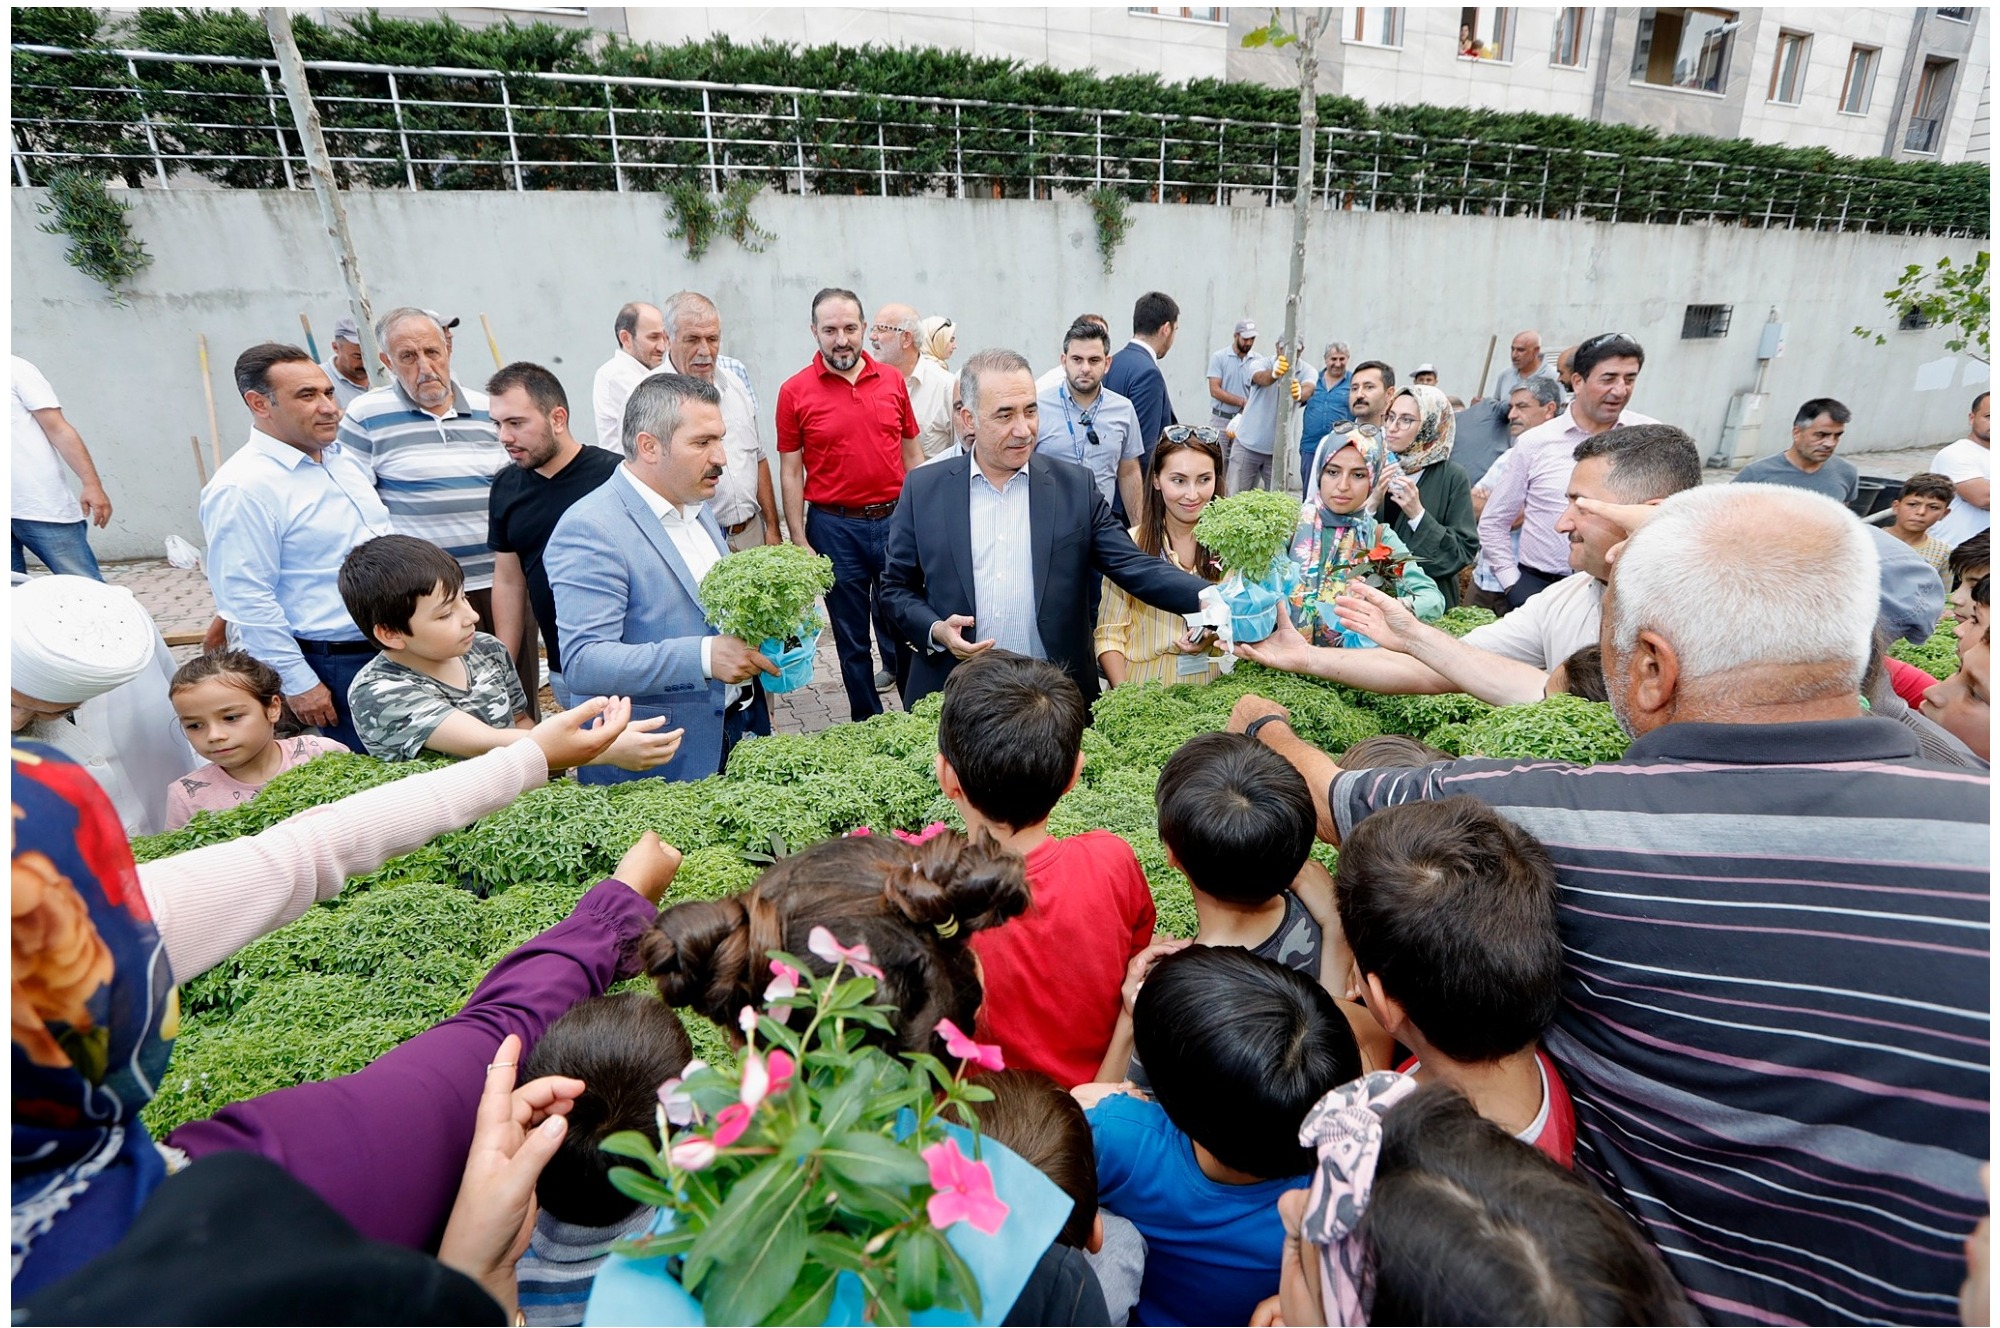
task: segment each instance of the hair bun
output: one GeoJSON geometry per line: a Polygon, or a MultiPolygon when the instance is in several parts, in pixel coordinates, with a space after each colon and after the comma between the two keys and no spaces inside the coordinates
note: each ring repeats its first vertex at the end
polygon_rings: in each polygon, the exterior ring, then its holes
{"type": "Polygon", "coordinates": [[[663,1000],[670,1006],[730,1009],[747,1001],[747,914],[737,898],[679,903],[663,910],[653,924],[637,941],[637,952],[645,974],[654,981],[663,1000]]]}
{"type": "Polygon", "coordinates": [[[910,921],[945,929],[949,934],[964,935],[997,925],[1026,911],[1030,901],[1023,857],[982,832],[974,841],[957,832],[944,832],[908,849],[906,862],[890,867],[884,895],[910,921]]]}

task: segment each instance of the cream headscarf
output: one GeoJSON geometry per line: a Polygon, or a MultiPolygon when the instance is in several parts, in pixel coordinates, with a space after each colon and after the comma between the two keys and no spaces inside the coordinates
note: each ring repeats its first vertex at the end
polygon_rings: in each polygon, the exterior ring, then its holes
{"type": "Polygon", "coordinates": [[[949,353],[944,349],[952,344],[953,319],[939,315],[934,315],[921,319],[921,347],[924,354],[944,365],[949,366],[949,353]]]}
{"type": "Polygon", "coordinates": [[[128,589],[75,575],[49,575],[26,580],[12,590],[12,687],[24,695],[54,705],[75,705],[92,699],[135,679],[153,660],[157,635],[151,618],[128,589]]]}
{"type": "Polygon", "coordinates": [[[1442,462],[1450,457],[1455,437],[1455,416],[1448,397],[1437,388],[1427,384],[1414,384],[1394,391],[1390,402],[1403,395],[1410,395],[1416,403],[1421,419],[1413,444],[1408,452],[1392,457],[1407,475],[1414,475],[1425,467],[1442,462]]]}

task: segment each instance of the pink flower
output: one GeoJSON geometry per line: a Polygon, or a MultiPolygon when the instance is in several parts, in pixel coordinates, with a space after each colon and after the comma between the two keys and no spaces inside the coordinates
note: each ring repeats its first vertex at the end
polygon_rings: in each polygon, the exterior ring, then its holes
{"type": "Polygon", "coordinates": [[[865,825],[861,825],[853,828],[842,837],[866,837],[871,835],[871,829],[865,825]]]}
{"type": "Polygon", "coordinates": [[[996,1234],[1008,1215],[1010,1207],[995,1194],[991,1172],[985,1164],[966,1157],[960,1152],[955,1138],[948,1138],[920,1153],[930,1168],[930,1182],[935,1192],[927,1202],[927,1211],[934,1228],[943,1230],[961,1220],[969,1221],[974,1228],[988,1235],[996,1234]]]}
{"type": "Polygon", "coordinates": [[[898,829],[893,831],[895,837],[910,845],[920,845],[947,831],[950,827],[945,823],[940,821],[931,823],[919,832],[913,833],[898,829]]]}
{"type": "Polygon", "coordinates": [[[680,1076],[670,1078],[659,1086],[657,1094],[660,1105],[669,1121],[676,1125],[685,1126],[691,1123],[695,1116],[695,1106],[691,1097],[683,1089],[684,1081],[707,1067],[699,1058],[688,1062],[680,1076]]]}
{"type": "Polygon", "coordinates": [[[724,1108],[717,1114],[712,1142],[717,1148],[727,1147],[735,1142],[747,1130],[752,1114],[752,1108],[739,1102],[724,1108]]]}
{"type": "Polygon", "coordinates": [[[741,1082],[740,1099],[745,1108],[753,1109],[762,1103],[767,1096],[783,1092],[790,1084],[796,1067],[791,1057],[783,1050],[773,1050],[768,1059],[751,1050],[745,1058],[741,1082]]]}
{"type": "Polygon", "coordinates": [[[706,1138],[694,1136],[673,1145],[669,1152],[669,1160],[674,1167],[687,1171],[700,1171],[711,1165],[719,1154],[715,1144],[706,1138]]]}
{"type": "Polygon", "coordinates": [[[843,946],[825,926],[815,926],[809,934],[808,949],[815,956],[830,964],[845,963],[859,974],[882,980],[885,976],[882,970],[871,962],[872,956],[869,947],[864,943],[851,947],[843,946]]]}
{"type": "Polygon", "coordinates": [[[998,1045],[979,1044],[964,1033],[948,1019],[939,1019],[937,1029],[944,1037],[949,1054],[964,1061],[970,1061],[987,1070],[999,1071],[1005,1068],[1002,1050],[998,1045]]]}
{"type": "Polygon", "coordinates": [[[764,992],[764,999],[767,1003],[789,998],[798,992],[801,975],[798,970],[778,960],[771,960],[770,969],[774,976],[764,992]]]}
{"type": "Polygon", "coordinates": [[[754,1007],[746,1005],[739,1014],[739,1027],[746,1037],[754,1035],[759,1021],[759,1017],[754,1007]]]}

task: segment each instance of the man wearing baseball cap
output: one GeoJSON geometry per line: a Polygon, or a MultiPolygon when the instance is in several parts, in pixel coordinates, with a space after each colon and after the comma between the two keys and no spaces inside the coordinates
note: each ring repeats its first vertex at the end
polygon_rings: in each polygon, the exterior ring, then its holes
{"type": "Polygon", "coordinates": [[[1243,409],[1248,394],[1251,352],[1257,336],[1257,326],[1253,320],[1244,319],[1235,323],[1231,345],[1215,350],[1211,357],[1208,368],[1208,384],[1212,416],[1209,424],[1220,431],[1243,409]]]}
{"type": "Polygon", "coordinates": [[[1436,367],[1429,363],[1420,364],[1412,373],[1411,378],[1412,384],[1437,386],[1438,378],[1436,367]]]}
{"type": "Polygon", "coordinates": [[[343,412],[352,401],[373,386],[366,372],[355,319],[346,315],[335,322],[332,337],[332,355],[320,365],[332,381],[336,402],[343,412]]]}

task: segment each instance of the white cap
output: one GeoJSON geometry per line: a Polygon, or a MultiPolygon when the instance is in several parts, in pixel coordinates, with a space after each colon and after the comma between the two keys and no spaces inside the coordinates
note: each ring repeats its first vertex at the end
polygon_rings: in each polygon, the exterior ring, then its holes
{"type": "Polygon", "coordinates": [[[78,576],[52,575],[33,578],[12,588],[12,687],[26,696],[55,705],[75,705],[106,693],[138,676],[154,658],[157,633],[152,620],[129,589],[78,576]]]}
{"type": "Polygon", "coordinates": [[[1434,365],[1429,363],[1425,363],[1416,367],[1412,372],[1413,377],[1417,374],[1427,373],[1436,374],[1437,371],[1434,365]]]}
{"type": "Polygon", "coordinates": [[[1257,327],[1254,321],[1249,319],[1239,320],[1235,325],[1234,332],[1237,337],[1253,339],[1257,336],[1257,327]]]}

